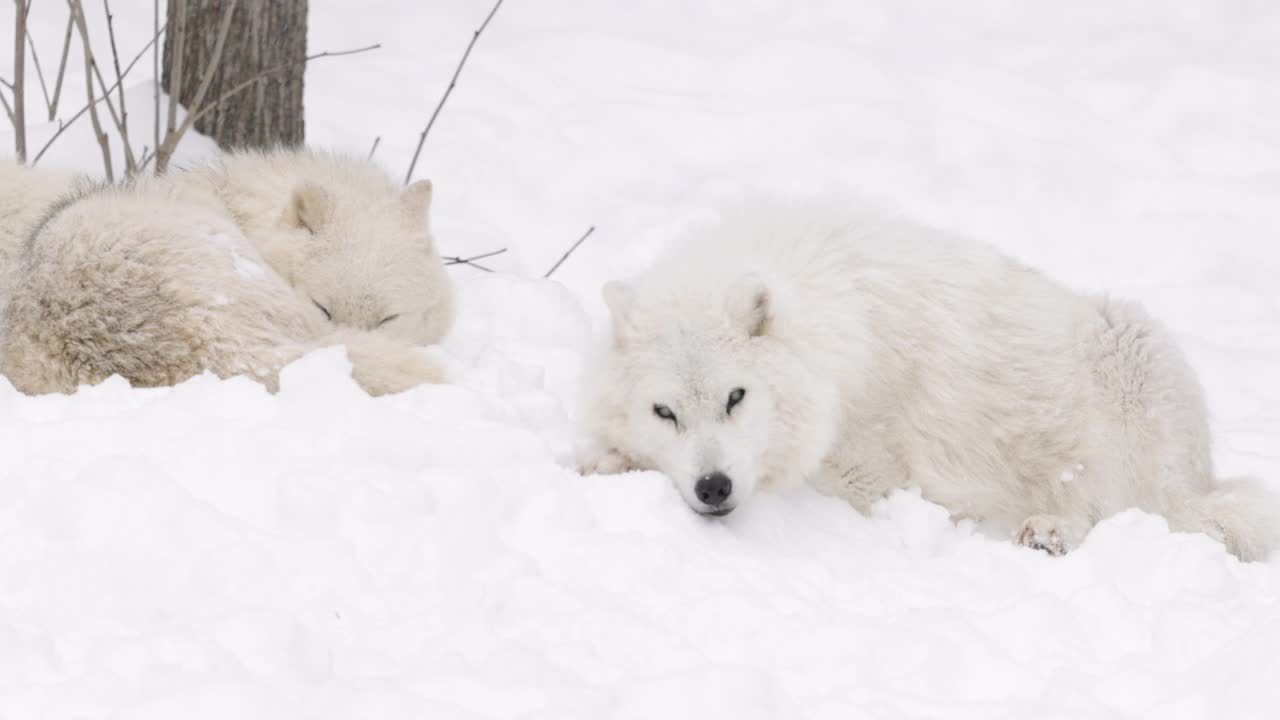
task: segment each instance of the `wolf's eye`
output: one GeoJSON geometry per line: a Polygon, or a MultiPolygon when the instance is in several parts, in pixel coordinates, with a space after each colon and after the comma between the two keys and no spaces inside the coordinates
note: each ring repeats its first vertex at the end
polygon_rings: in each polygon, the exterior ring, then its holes
{"type": "Polygon", "coordinates": [[[652,407],[654,412],[661,419],[670,421],[673,423],[677,423],[677,418],[670,408],[664,405],[656,404],[652,407]]]}
{"type": "Polygon", "coordinates": [[[739,404],[745,397],[745,389],[741,388],[737,388],[732,390],[729,396],[726,407],[726,413],[731,414],[735,406],[739,404]]]}
{"type": "Polygon", "coordinates": [[[378,323],[376,327],[381,327],[386,324],[395,320],[399,318],[399,314],[393,314],[383,319],[378,323]]]}
{"type": "Polygon", "coordinates": [[[312,301],[315,306],[324,314],[327,320],[332,321],[332,316],[329,310],[313,299],[312,301]]]}

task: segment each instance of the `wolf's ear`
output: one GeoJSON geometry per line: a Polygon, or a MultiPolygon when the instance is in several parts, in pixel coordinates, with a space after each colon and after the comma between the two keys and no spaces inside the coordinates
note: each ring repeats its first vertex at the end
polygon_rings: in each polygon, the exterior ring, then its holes
{"type": "Polygon", "coordinates": [[[772,319],[772,304],[770,290],[762,278],[755,274],[747,274],[738,279],[730,288],[727,298],[727,310],[733,323],[739,326],[751,337],[763,336],[768,332],[772,319]]]}
{"type": "Polygon", "coordinates": [[[430,207],[433,191],[433,185],[430,180],[424,179],[415,182],[407,186],[403,193],[403,201],[406,208],[414,219],[425,219],[430,207]]]}
{"type": "Polygon", "coordinates": [[[603,298],[610,311],[612,320],[613,334],[615,341],[622,344],[635,333],[633,314],[636,294],[633,287],[623,281],[612,281],[605,284],[602,289],[603,298]]]}
{"type": "Polygon", "coordinates": [[[323,187],[308,181],[303,181],[294,191],[289,211],[289,221],[296,227],[306,229],[314,233],[327,223],[331,215],[332,207],[332,201],[328,193],[323,187]]]}

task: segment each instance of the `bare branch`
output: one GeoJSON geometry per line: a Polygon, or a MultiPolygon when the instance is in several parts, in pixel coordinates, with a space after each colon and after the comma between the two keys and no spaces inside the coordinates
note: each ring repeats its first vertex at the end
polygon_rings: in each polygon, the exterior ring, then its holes
{"type": "Polygon", "coordinates": [[[74,20],[73,16],[69,13],[56,77],[54,91],[51,97],[44,77],[36,46],[29,30],[26,31],[26,37],[35,67],[48,114],[48,119],[51,123],[56,117],[56,113],[65,76],[65,72],[69,56],[74,20]]]}
{"type": "MultiPolygon", "coordinates": [[[[64,123],[60,124],[59,128],[45,144],[32,160],[32,165],[36,164],[45,153],[60,136],[64,132],[81,117],[89,111],[91,105],[85,105],[64,123]]],[[[143,47],[126,67],[121,76],[121,80],[126,77],[143,55],[157,43],[167,26],[159,30],[153,38],[143,47]]],[[[115,89],[116,85],[112,85],[111,91],[115,89]]]]}
{"type": "MultiPolygon", "coordinates": [[[[123,139],[126,159],[126,174],[131,175],[136,172],[137,164],[131,145],[128,129],[128,115],[122,74],[114,29],[113,16],[110,5],[108,0],[103,0],[104,8],[107,20],[108,35],[112,54],[113,69],[116,75],[120,115],[118,129],[123,139]]],[[[99,81],[103,86],[103,94],[109,96],[110,91],[106,89],[100,73],[98,75],[99,81]]]]}
{"type": "MultiPolygon", "coordinates": [[[[307,62],[326,57],[337,57],[363,53],[381,48],[381,43],[377,43],[370,45],[348,50],[336,51],[326,51],[311,55],[305,57],[302,62],[307,62]]],[[[263,76],[289,68],[297,63],[291,63],[278,66],[271,68],[259,74],[263,76]]],[[[262,78],[250,78],[253,80],[262,78]]]]}
{"type": "Polygon", "coordinates": [[[494,270],[486,266],[473,262],[469,259],[459,258],[453,258],[444,263],[445,266],[462,265],[466,265],[488,273],[493,273],[494,270]]]}
{"type": "Polygon", "coordinates": [[[341,51],[327,51],[305,57],[301,61],[279,65],[259,72],[229,89],[212,102],[202,106],[194,106],[174,133],[167,134],[157,155],[157,173],[164,169],[160,164],[162,159],[167,160],[167,154],[171,155],[177,144],[190,126],[215,109],[222,103],[250,86],[271,75],[314,60],[326,57],[336,57],[361,53],[381,48],[381,44],[374,44],[365,47],[341,51]]]}
{"type": "MultiPolygon", "coordinates": [[[[187,0],[176,0],[177,7],[176,30],[172,36],[171,52],[168,71],[169,75],[169,101],[167,115],[166,138],[174,133],[176,129],[176,116],[179,99],[182,93],[184,49],[187,25],[187,0]]],[[[168,22],[172,27],[175,18],[167,18],[168,22]]],[[[157,149],[157,156],[160,151],[159,143],[157,149]]]]}
{"type": "Polygon", "coordinates": [[[445,264],[453,264],[468,263],[473,261],[492,257],[503,254],[507,252],[507,248],[503,248],[498,250],[492,251],[464,259],[459,257],[445,258],[450,261],[445,264]]]}
{"type": "Polygon", "coordinates": [[[66,29],[64,33],[64,41],[55,83],[54,93],[48,107],[50,123],[55,119],[59,104],[68,61],[73,31],[74,17],[69,13],[66,29]]]}
{"type": "MultiPolygon", "coordinates": [[[[96,67],[94,61],[81,0],[68,0],[72,12],[82,39],[84,57],[86,86],[88,101],[87,105],[96,138],[102,153],[106,180],[114,181],[109,139],[102,126],[96,107],[97,103],[95,99],[93,78],[96,67]]],[[[104,92],[104,97],[110,109],[109,94],[104,92]]]]}
{"type": "MultiPolygon", "coordinates": [[[[14,115],[13,110],[4,94],[0,91],[0,105],[2,105],[11,123],[14,123],[14,115]]],[[[0,84],[9,85],[1,77],[0,79],[0,84]]]]}
{"type": "MultiPolygon", "coordinates": [[[[160,49],[158,43],[152,45],[154,117],[153,122],[153,148],[158,148],[160,143],[161,95],[160,85],[161,77],[159,66],[159,59],[160,49]]],[[[160,34],[159,15],[159,0],[153,0],[153,37],[158,38],[160,34]]],[[[146,162],[140,162],[141,167],[145,167],[146,162]]]]}
{"type": "Polygon", "coordinates": [[[503,3],[503,0],[498,0],[479,28],[473,32],[473,36],[455,70],[449,84],[440,99],[421,134],[412,159],[405,177],[405,185],[410,182],[427,136],[456,84],[459,76],[473,48],[480,36],[503,3]]]}
{"type": "Polygon", "coordinates": [[[373,142],[372,146],[367,157],[371,160],[374,156],[381,140],[381,136],[377,136],[373,142]]]}
{"type": "Polygon", "coordinates": [[[26,45],[26,24],[30,3],[23,0],[15,0],[16,25],[14,46],[15,50],[13,92],[13,104],[11,114],[15,135],[15,154],[19,163],[25,163],[27,159],[24,86],[26,45]]]}
{"type": "Polygon", "coordinates": [[[26,43],[30,50],[43,96],[47,107],[50,103],[50,98],[39,60],[38,55],[34,41],[31,36],[29,29],[25,29],[26,43]]]}
{"type": "Polygon", "coordinates": [[[595,227],[591,226],[564,254],[545,274],[543,278],[550,278],[553,273],[561,266],[594,231],[595,227]]]}
{"type": "MultiPolygon", "coordinates": [[[[123,106],[123,97],[121,97],[122,106],[119,114],[110,98],[111,91],[107,87],[98,65],[94,56],[90,61],[94,76],[97,80],[100,89],[102,93],[102,100],[106,106],[113,123],[123,142],[126,165],[125,169],[126,175],[132,175],[136,168],[136,161],[127,130],[127,119],[123,106]]],[[[117,83],[115,87],[122,87],[117,83]]]]}
{"type": "MultiPolygon", "coordinates": [[[[95,56],[91,49],[91,41],[88,35],[87,24],[84,20],[83,5],[80,3],[80,12],[73,15],[83,40],[88,63],[92,70],[92,75],[86,79],[91,84],[96,77],[102,97],[114,126],[121,137],[124,153],[126,177],[135,174],[137,164],[127,127],[127,111],[125,105],[124,90],[117,56],[114,59],[118,82],[113,86],[119,90],[120,107],[119,113],[111,99],[111,91],[107,86],[95,56]]],[[[114,57],[116,51],[109,4],[104,0],[108,21],[108,27],[114,57]]],[[[99,137],[100,144],[105,139],[99,137]]]]}
{"type": "Polygon", "coordinates": [[[485,253],[467,258],[455,257],[442,257],[445,266],[460,265],[467,265],[486,272],[493,272],[492,269],[477,263],[474,261],[500,255],[508,251],[506,247],[498,250],[485,253]]]}

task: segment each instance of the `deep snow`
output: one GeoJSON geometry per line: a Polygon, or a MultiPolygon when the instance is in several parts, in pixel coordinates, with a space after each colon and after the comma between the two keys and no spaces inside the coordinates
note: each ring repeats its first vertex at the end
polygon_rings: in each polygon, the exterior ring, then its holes
{"type": "MultiPolygon", "coordinates": [[[[988,240],[1081,290],[1107,289],[1144,300],[1179,336],[1208,389],[1220,469],[1280,481],[1280,181],[1280,5],[1202,0],[1021,1],[509,0],[483,37],[425,148],[418,175],[436,180],[435,229],[447,255],[511,248],[488,263],[509,275],[459,268],[462,319],[443,350],[458,383],[369,400],[346,378],[342,353],[320,352],[290,368],[276,397],[246,380],[197,379],[173,389],[134,390],[115,380],[68,397],[27,398],[0,386],[0,718],[791,718],[1272,718],[1280,704],[1280,563],[1242,565],[1203,536],[1169,534],[1159,518],[1129,512],[1102,524],[1077,552],[1056,560],[952,524],[942,510],[904,492],[867,517],[813,492],[761,497],[722,523],[695,518],[658,474],[582,479],[569,470],[577,437],[570,421],[578,366],[603,315],[599,283],[637,269],[678,229],[743,189],[861,189],[926,220],[988,240]],[[590,224],[596,232],[550,281],[537,279],[590,224]]],[[[376,53],[318,61],[307,73],[308,140],[364,152],[381,135],[377,158],[403,174],[415,140],[488,0],[312,2],[311,51],[383,43],[376,53]]],[[[150,38],[150,1],[115,2],[122,53],[150,38]]],[[[47,163],[93,170],[98,160],[84,123],[58,142],[47,163]]],[[[58,3],[36,3],[31,19],[46,66],[64,27],[58,3]]],[[[146,137],[151,85],[148,59],[130,80],[131,119],[146,137]]],[[[194,137],[182,156],[199,157],[209,146],[194,137]]],[[[12,52],[1,51],[0,76],[11,77],[12,52]]],[[[77,72],[65,93],[82,97],[77,72]]]]}

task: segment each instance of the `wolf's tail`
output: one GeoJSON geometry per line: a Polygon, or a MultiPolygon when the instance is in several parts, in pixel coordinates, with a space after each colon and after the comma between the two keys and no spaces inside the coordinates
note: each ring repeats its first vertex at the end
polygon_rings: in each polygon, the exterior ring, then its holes
{"type": "Polygon", "coordinates": [[[1280,498],[1257,478],[1233,478],[1221,481],[1207,493],[1190,499],[1184,507],[1171,513],[1170,524],[1173,529],[1203,532],[1223,543],[1229,551],[1246,561],[1265,560],[1271,553],[1280,548],[1280,498]]]}

